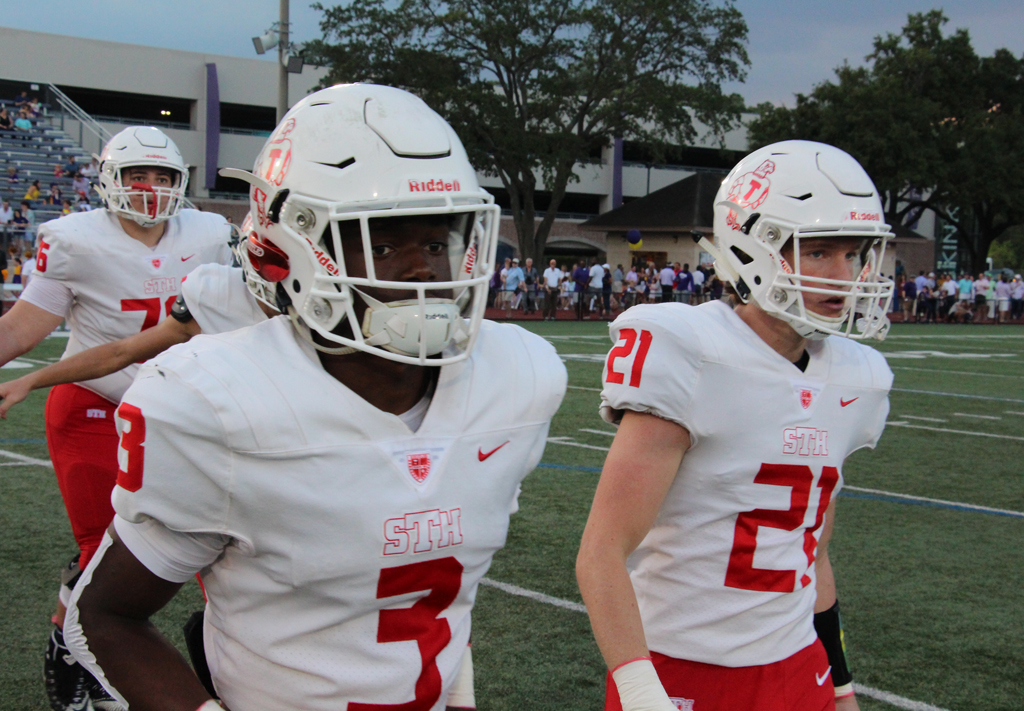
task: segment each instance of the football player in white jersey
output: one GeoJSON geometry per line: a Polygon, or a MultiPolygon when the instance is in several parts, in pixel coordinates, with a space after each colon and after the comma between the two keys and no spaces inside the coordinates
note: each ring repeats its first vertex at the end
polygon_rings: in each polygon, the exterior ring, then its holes
{"type": "MultiPolygon", "coordinates": [[[[230,263],[229,226],[221,216],[182,208],[189,171],[173,141],[155,127],[130,127],[115,135],[102,150],[97,190],[107,209],[76,213],[39,226],[37,264],[32,281],[14,308],[0,319],[0,365],[30,350],[66,319],[71,329],[65,356],[120,339],[156,325],[164,318],[177,297],[182,277],[203,263],[230,263]]],[[[132,365],[102,378],[52,388],[46,406],[47,443],[84,566],[95,550],[114,513],[109,502],[117,471],[117,436],[113,411],[139,366],[132,365]]],[[[51,704],[58,709],[82,702],[81,671],[62,664],[60,633],[68,589],[64,585],[47,654],[46,679],[51,704]]],[[[74,561],[64,577],[74,577],[74,561]]]]}
{"type": "Polygon", "coordinates": [[[578,557],[576,573],[598,643],[610,671],[605,709],[632,711],[813,711],[857,708],[842,645],[834,581],[826,550],[845,458],[860,447],[874,447],[884,428],[892,376],[881,354],[855,340],[884,337],[893,284],[878,273],[890,233],[873,182],[851,156],[829,145],[791,140],[769,146],[744,157],[723,182],[714,205],[714,244],[702,237],[700,244],[716,258],[716,271],[734,287],[734,302],[714,301],[695,307],[679,304],[641,305],[622,314],[610,328],[614,345],[604,368],[601,416],[619,427],[604,467],[578,557]]]}
{"type": "Polygon", "coordinates": [[[315,92],[292,108],[264,146],[252,174],[232,171],[250,181],[254,226],[248,240],[248,263],[275,291],[287,314],[230,334],[194,337],[146,364],[120,405],[121,472],[113,497],[116,516],[108,535],[74,592],[68,614],[68,642],[74,654],[132,709],[218,708],[189,666],[147,621],[198,571],[208,592],[203,641],[215,692],[231,710],[439,709],[468,704],[450,695],[465,654],[477,585],[503,542],[519,483],[541,458],[550,421],[565,391],[566,373],[553,347],[521,328],[483,321],[489,277],[494,267],[499,209],[479,186],[464,149],[449,125],[412,94],[379,85],[342,85],[315,92]],[[499,379],[518,394],[512,403],[492,387],[499,379]]]}
{"type": "MultiPolygon", "coordinates": [[[[120,340],[93,347],[16,379],[0,384],[0,419],[5,419],[12,408],[23,400],[35,389],[101,378],[136,363],[143,363],[174,345],[180,344],[201,333],[221,333],[252,325],[280,313],[266,298],[256,299],[253,289],[247,288],[246,279],[260,279],[250,268],[249,275],[240,267],[212,263],[202,265],[182,280],[181,291],[168,317],[154,327],[120,340]]],[[[231,244],[244,256],[244,239],[233,238],[231,244]]],[[[251,231],[251,217],[247,215],[241,226],[242,234],[251,231]]],[[[267,286],[258,286],[264,293],[267,286]]]]}

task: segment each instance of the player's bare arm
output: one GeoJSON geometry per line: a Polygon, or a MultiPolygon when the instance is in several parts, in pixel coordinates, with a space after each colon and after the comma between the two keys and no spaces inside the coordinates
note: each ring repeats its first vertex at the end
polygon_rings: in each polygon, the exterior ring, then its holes
{"type": "Polygon", "coordinates": [[[6,419],[8,411],[15,405],[24,400],[32,390],[67,383],[79,382],[101,377],[122,369],[133,363],[146,361],[174,345],[185,342],[202,331],[193,319],[185,323],[169,317],[156,326],[124,339],[92,348],[9,382],[0,384],[0,418],[6,419]]]}
{"type": "Polygon", "coordinates": [[[31,350],[64,321],[63,316],[56,315],[25,301],[18,301],[9,311],[0,318],[0,366],[31,350]]]}
{"type": "Polygon", "coordinates": [[[609,669],[613,669],[625,662],[649,655],[633,588],[626,569],[626,559],[636,548],[649,531],[690,444],[689,433],[679,425],[650,414],[627,411],[623,417],[605,463],[582,539],[576,566],[578,583],[589,613],[596,640],[609,669]]]}
{"type": "Polygon", "coordinates": [[[95,656],[109,681],[137,711],[194,711],[210,697],[185,659],[160,633],[150,621],[150,617],[165,606],[181,588],[181,584],[166,581],[151,573],[119,539],[112,524],[108,532],[114,541],[94,571],[90,582],[83,589],[77,604],[79,620],[90,650],[95,656]]]}

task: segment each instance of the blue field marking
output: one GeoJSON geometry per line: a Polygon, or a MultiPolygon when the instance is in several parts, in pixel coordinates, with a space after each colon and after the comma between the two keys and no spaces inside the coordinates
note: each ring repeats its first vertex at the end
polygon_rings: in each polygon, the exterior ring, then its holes
{"type": "Polygon", "coordinates": [[[26,438],[0,438],[0,444],[46,444],[46,439],[26,438]]]}
{"type": "MultiPolygon", "coordinates": [[[[844,488],[838,496],[844,497],[882,501],[899,504],[924,506],[972,513],[976,513],[1000,516],[1020,519],[1024,519],[1024,512],[995,509],[967,504],[926,499],[922,497],[912,497],[908,495],[877,493],[862,493],[844,488]]],[[[537,468],[543,468],[592,472],[598,473],[603,471],[599,468],[542,463],[537,468]]]]}

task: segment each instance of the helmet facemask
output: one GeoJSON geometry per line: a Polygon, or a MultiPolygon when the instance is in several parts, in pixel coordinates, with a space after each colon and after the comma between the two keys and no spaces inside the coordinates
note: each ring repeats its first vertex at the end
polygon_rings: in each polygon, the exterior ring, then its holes
{"type": "Polygon", "coordinates": [[[108,210],[132,220],[144,227],[150,227],[164,221],[177,214],[184,205],[186,177],[181,171],[162,166],[152,166],[169,173],[172,177],[172,184],[168,186],[156,186],[141,182],[131,182],[128,176],[134,168],[151,166],[129,165],[116,165],[105,161],[100,167],[98,192],[106,203],[108,210]]]}
{"type": "Polygon", "coordinates": [[[424,365],[442,365],[462,359],[471,347],[484,313],[490,273],[497,244],[499,208],[491,203],[456,204],[447,196],[432,207],[419,206],[357,211],[307,198],[286,200],[276,227],[288,233],[279,248],[267,240],[249,239],[248,260],[261,282],[281,282],[277,293],[286,292],[289,312],[301,332],[320,351],[340,355],[362,350],[395,361],[424,365]],[[384,279],[374,258],[374,235],[385,233],[400,234],[402,224],[420,225],[425,229],[434,228],[439,248],[445,250],[431,270],[433,281],[393,280],[384,279]],[[285,254],[295,247],[306,252],[302,255],[285,254]],[[315,228],[325,220],[329,223],[321,230],[315,228]]]}

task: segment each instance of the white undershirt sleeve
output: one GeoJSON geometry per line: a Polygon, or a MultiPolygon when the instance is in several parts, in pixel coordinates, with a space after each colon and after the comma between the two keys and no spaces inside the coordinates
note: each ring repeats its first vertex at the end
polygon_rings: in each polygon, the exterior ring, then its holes
{"type": "Polygon", "coordinates": [[[55,315],[66,317],[74,299],[74,295],[70,288],[62,282],[48,278],[41,274],[36,274],[31,280],[20,296],[20,300],[26,301],[55,315]]]}
{"type": "Polygon", "coordinates": [[[132,523],[115,514],[114,527],[121,541],[142,564],[156,576],[173,583],[184,583],[197,573],[216,561],[231,540],[229,536],[210,533],[186,533],[173,531],[154,519],[147,519],[139,523],[132,523]]]}

